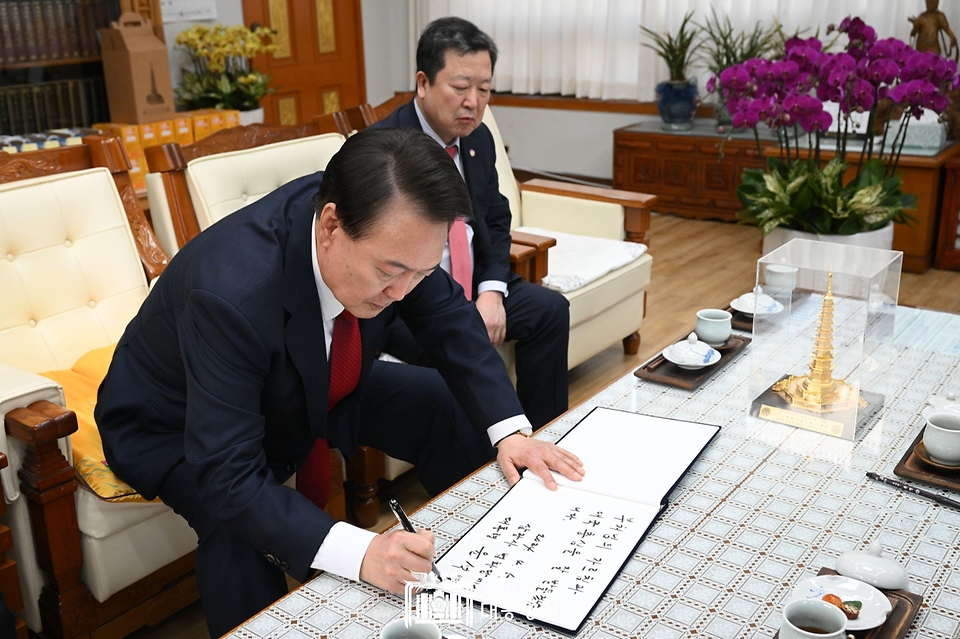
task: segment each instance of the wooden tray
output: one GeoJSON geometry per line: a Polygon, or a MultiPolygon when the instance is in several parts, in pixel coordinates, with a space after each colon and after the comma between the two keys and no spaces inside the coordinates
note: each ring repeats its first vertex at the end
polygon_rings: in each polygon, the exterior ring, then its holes
{"type": "Polygon", "coordinates": [[[752,341],[751,338],[739,335],[732,335],[721,347],[716,347],[722,357],[717,364],[697,370],[690,370],[682,369],[665,359],[662,353],[650,360],[642,366],[633,372],[636,377],[667,384],[688,390],[694,390],[727,364],[752,341]]]}
{"type": "Polygon", "coordinates": [[[729,305],[722,310],[730,312],[732,316],[731,323],[732,328],[743,331],[752,332],[753,328],[753,316],[741,312],[734,309],[732,306],[729,305]]]}
{"type": "MultiPolygon", "coordinates": [[[[904,590],[882,590],[892,605],[892,610],[885,622],[876,628],[848,633],[858,639],[901,639],[906,636],[922,604],[923,596],[904,590]]],[[[826,568],[821,568],[818,575],[838,575],[836,571],[826,568]]],[[[779,639],[779,631],[774,635],[774,639],[779,639]]]]}
{"type": "Polygon", "coordinates": [[[960,492],[960,469],[948,471],[932,466],[924,462],[915,452],[917,445],[922,443],[923,431],[922,429],[895,468],[894,473],[899,476],[915,480],[947,489],[960,492]]]}

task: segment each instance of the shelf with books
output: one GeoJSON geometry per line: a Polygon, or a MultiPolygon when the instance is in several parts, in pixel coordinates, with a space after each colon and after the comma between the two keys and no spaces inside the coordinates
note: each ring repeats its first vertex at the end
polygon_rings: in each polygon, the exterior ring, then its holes
{"type": "Polygon", "coordinates": [[[67,66],[74,65],[96,63],[101,61],[101,57],[97,55],[95,56],[73,58],[65,58],[53,60],[41,60],[22,62],[3,63],[3,70],[27,69],[39,67],[67,66]]]}

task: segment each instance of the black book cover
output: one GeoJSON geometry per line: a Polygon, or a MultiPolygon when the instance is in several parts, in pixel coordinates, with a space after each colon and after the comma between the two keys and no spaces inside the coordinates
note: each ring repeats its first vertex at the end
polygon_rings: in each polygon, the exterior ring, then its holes
{"type": "Polygon", "coordinates": [[[49,50],[49,59],[54,60],[58,59],[62,57],[62,53],[60,49],[60,37],[57,31],[57,21],[55,8],[53,0],[42,0],[41,5],[44,26],[46,30],[46,36],[47,46],[49,50]]]}
{"type": "Polygon", "coordinates": [[[67,57],[81,57],[79,33],[79,27],[77,15],[77,5],[76,0],[65,0],[63,5],[65,24],[64,29],[67,35],[69,48],[67,57]]]}
{"type": "Polygon", "coordinates": [[[9,135],[13,134],[10,119],[10,115],[8,111],[8,89],[4,87],[0,87],[0,135],[9,135]]]}
{"type": "Polygon", "coordinates": [[[20,14],[20,2],[8,2],[8,11],[11,34],[11,39],[15,54],[11,61],[23,62],[28,60],[27,51],[24,36],[24,32],[20,14]]]}
{"type": "Polygon", "coordinates": [[[32,94],[32,87],[28,85],[19,87],[21,112],[22,116],[22,123],[23,127],[22,134],[37,132],[36,112],[32,94]]]}
{"type": "Polygon", "coordinates": [[[90,57],[96,55],[95,37],[95,28],[93,22],[91,0],[76,0],[77,24],[77,28],[80,45],[81,57],[90,57]]]}
{"type": "Polygon", "coordinates": [[[48,32],[44,20],[42,3],[38,0],[32,0],[28,3],[32,19],[32,26],[36,43],[38,60],[46,60],[50,58],[50,49],[48,41],[48,32]]]}
{"type": "Polygon", "coordinates": [[[55,29],[58,39],[58,46],[61,58],[70,58],[74,56],[71,50],[70,40],[70,36],[67,30],[67,23],[66,12],[68,8],[67,4],[67,0],[53,0],[54,4],[55,20],[55,29]]]}
{"type": "Polygon", "coordinates": [[[16,53],[14,46],[10,20],[10,12],[9,3],[0,1],[0,63],[7,62],[16,62],[16,53]]]}
{"type": "Polygon", "coordinates": [[[20,20],[23,31],[23,35],[28,61],[34,61],[38,60],[38,51],[36,35],[36,31],[30,6],[30,2],[23,1],[18,3],[19,9],[20,20]]]}

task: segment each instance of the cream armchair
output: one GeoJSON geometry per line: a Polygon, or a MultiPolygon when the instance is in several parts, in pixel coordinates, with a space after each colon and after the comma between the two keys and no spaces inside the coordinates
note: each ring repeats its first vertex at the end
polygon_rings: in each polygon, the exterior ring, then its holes
{"type": "MultiPolygon", "coordinates": [[[[500,190],[510,203],[512,215],[512,236],[514,244],[525,243],[539,252],[545,243],[526,239],[530,234],[550,237],[558,241],[550,250],[547,267],[534,266],[527,276],[533,282],[545,277],[546,283],[560,290],[570,302],[570,332],[568,368],[572,368],[620,341],[628,355],[636,355],[640,342],[639,331],[645,312],[645,292],[650,280],[652,257],[642,248],[621,241],[625,239],[633,243],[643,242],[649,226],[650,210],[657,198],[646,194],[587,187],[546,180],[532,180],[517,186],[492,109],[487,107],[483,120],[494,136],[500,190]]],[[[514,361],[512,347],[508,344],[499,350],[512,371],[514,361]]]]}
{"type": "Polygon", "coordinates": [[[102,626],[131,631],[147,622],[146,607],[171,614],[197,597],[192,575],[192,555],[197,538],[182,518],[161,503],[110,503],[77,486],[72,465],[70,434],[78,429],[75,413],[64,409],[63,388],[37,372],[71,368],[85,352],[114,344],[149,292],[144,270],[156,276],[167,263],[141,213],[126,171],[129,166],[117,139],[94,137],[83,146],[12,156],[0,153],[0,288],[4,296],[0,319],[0,415],[4,415],[5,431],[0,432],[0,447],[11,463],[2,471],[4,496],[9,506],[2,519],[14,536],[12,555],[19,567],[24,600],[23,618],[32,631],[48,637],[86,637],[102,626]]]}
{"type": "MultiPolygon", "coordinates": [[[[147,176],[148,195],[155,229],[165,249],[172,255],[188,241],[212,224],[291,180],[324,169],[328,161],[341,147],[346,138],[339,133],[316,134],[321,129],[317,123],[293,127],[275,127],[255,125],[224,130],[186,148],[174,143],[148,148],[146,154],[150,172],[147,176]]],[[[409,463],[389,457],[374,449],[362,446],[357,456],[345,464],[346,475],[356,486],[355,516],[360,524],[367,527],[374,525],[379,513],[376,482],[378,478],[394,479],[412,467],[409,463]]]]}

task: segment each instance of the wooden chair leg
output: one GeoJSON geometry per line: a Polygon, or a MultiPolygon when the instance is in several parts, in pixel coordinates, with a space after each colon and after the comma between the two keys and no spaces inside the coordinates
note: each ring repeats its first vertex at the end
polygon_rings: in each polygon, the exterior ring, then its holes
{"type": "Polygon", "coordinates": [[[358,522],[363,528],[370,528],[376,524],[379,514],[380,504],[378,494],[378,480],[384,475],[384,456],[381,451],[367,446],[360,446],[356,455],[347,463],[347,477],[353,483],[356,496],[354,504],[355,515],[358,522]]]}
{"type": "Polygon", "coordinates": [[[641,339],[639,332],[637,331],[622,339],[624,354],[630,356],[637,355],[640,347],[641,339]]]}

